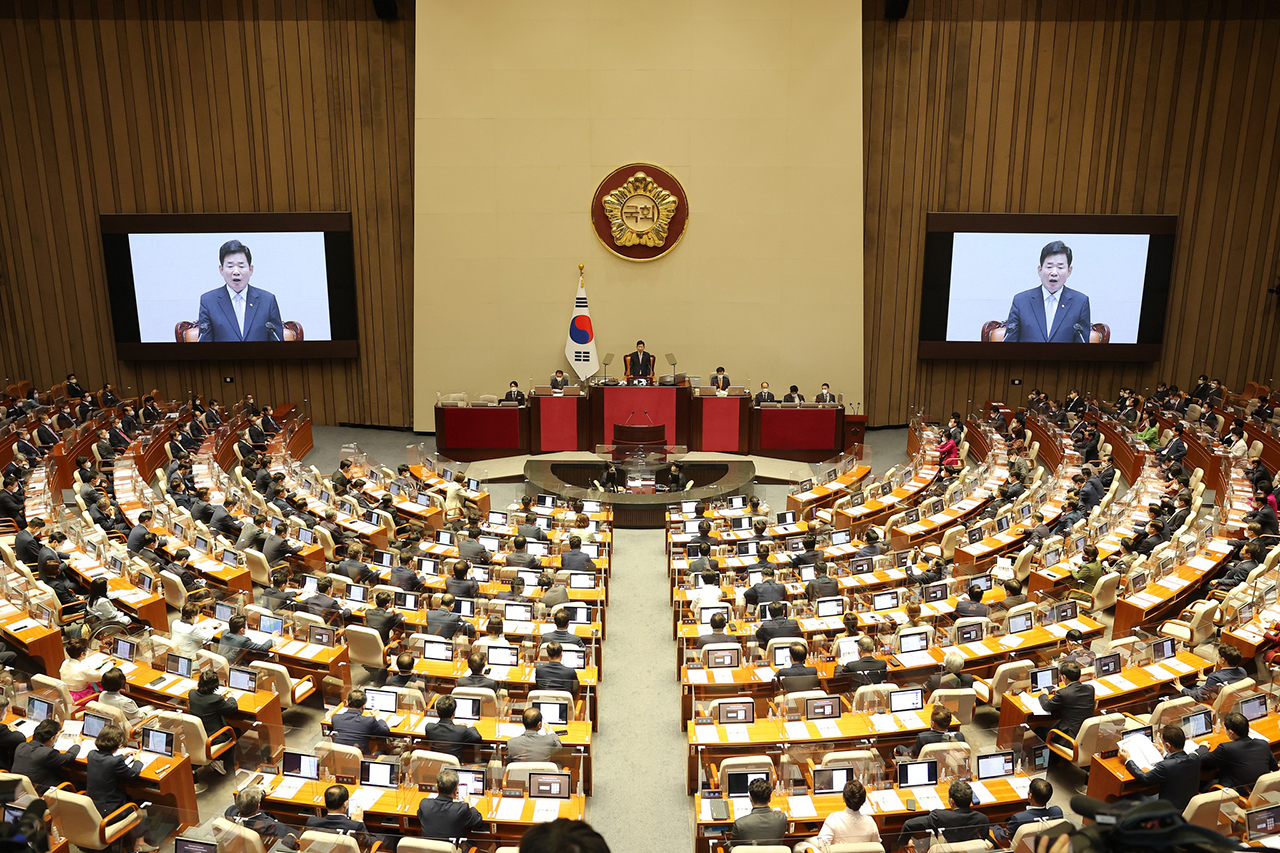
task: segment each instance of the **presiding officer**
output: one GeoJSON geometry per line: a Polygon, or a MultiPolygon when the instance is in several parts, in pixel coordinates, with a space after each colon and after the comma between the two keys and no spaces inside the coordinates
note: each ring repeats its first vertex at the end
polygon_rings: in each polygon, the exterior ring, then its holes
{"type": "Polygon", "coordinates": [[[1004,342],[1028,342],[1087,343],[1091,329],[1090,305],[1088,295],[1064,286],[1072,271],[1073,254],[1071,248],[1059,240],[1048,243],[1041,250],[1038,271],[1041,282],[1040,286],[1019,293],[1014,296],[1005,326],[1004,342]]]}
{"type": "Polygon", "coordinates": [[[272,293],[249,285],[254,270],[250,249],[239,241],[233,239],[223,244],[219,251],[219,271],[225,285],[201,294],[198,321],[200,342],[260,341],[281,341],[281,317],[276,298],[272,293]]]}

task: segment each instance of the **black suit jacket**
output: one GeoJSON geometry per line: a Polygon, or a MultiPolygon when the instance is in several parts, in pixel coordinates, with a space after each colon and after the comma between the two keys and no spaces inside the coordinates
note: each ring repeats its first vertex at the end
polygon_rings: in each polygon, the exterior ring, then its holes
{"type": "Polygon", "coordinates": [[[375,717],[366,715],[351,709],[344,709],[333,716],[331,723],[333,741],[339,744],[358,747],[362,752],[368,754],[370,739],[374,737],[386,738],[390,737],[390,730],[386,722],[375,717]]]}
{"type": "Polygon", "coordinates": [[[480,826],[484,821],[482,815],[466,801],[447,800],[437,796],[422,799],[417,811],[423,838],[438,840],[455,840],[464,839],[470,831],[480,826]]]}
{"type": "Polygon", "coordinates": [[[1094,715],[1096,707],[1096,696],[1092,688],[1082,682],[1074,682],[1066,685],[1050,696],[1041,700],[1041,705],[1046,712],[1059,718],[1055,728],[1074,738],[1085,720],[1094,715]]]}
{"type": "Polygon", "coordinates": [[[1141,784],[1158,786],[1158,799],[1166,800],[1181,810],[1185,809],[1191,798],[1198,793],[1202,759],[1199,753],[1190,754],[1180,751],[1168,755],[1149,770],[1143,771],[1131,760],[1125,763],[1126,768],[1141,784]]]}
{"type": "Polygon", "coordinates": [[[957,809],[931,810],[928,815],[908,819],[903,826],[903,832],[909,834],[933,831],[938,833],[948,842],[953,843],[987,838],[990,830],[990,822],[986,815],[971,808],[957,809]]]}
{"type": "Polygon", "coordinates": [[[755,401],[756,405],[768,402],[775,402],[775,397],[771,391],[766,389],[758,392],[755,396],[755,401]]]}
{"type": "Polygon", "coordinates": [[[525,395],[522,391],[516,390],[509,390],[503,397],[503,401],[516,402],[522,406],[525,402],[525,395]]]}
{"type": "Polygon", "coordinates": [[[365,622],[368,627],[377,631],[381,637],[384,644],[389,644],[392,630],[401,627],[404,621],[402,614],[396,610],[388,610],[380,608],[376,608],[371,610],[367,610],[365,616],[365,622]]]}
{"type": "Polygon", "coordinates": [[[1252,786],[1259,776],[1278,769],[1277,762],[1267,741],[1246,737],[1223,742],[1210,752],[1205,746],[1200,749],[1201,768],[1208,770],[1218,769],[1218,783],[1224,787],[1237,788],[1252,786]]]}
{"type": "Polygon", "coordinates": [[[25,529],[27,525],[24,502],[18,495],[4,488],[0,492],[0,519],[11,519],[19,529],[25,529]]]}
{"type": "Polygon", "coordinates": [[[718,390],[727,390],[731,384],[730,380],[727,374],[723,375],[716,375],[712,376],[710,384],[718,390]]]}
{"type": "Polygon", "coordinates": [[[26,742],[25,736],[19,731],[11,729],[6,725],[0,723],[0,766],[12,766],[14,761],[14,754],[16,749],[26,742]]]}
{"type": "Polygon", "coordinates": [[[842,668],[843,672],[854,674],[854,681],[856,686],[884,683],[888,681],[887,662],[877,658],[859,658],[846,663],[842,668]]]}
{"type": "Polygon", "coordinates": [[[370,836],[364,823],[339,814],[331,815],[327,814],[323,816],[310,816],[304,825],[306,829],[312,829],[339,834],[353,836],[362,847],[369,847],[375,839],[370,836]]]}
{"type": "Polygon", "coordinates": [[[626,356],[627,370],[627,376],[644,377],[648,378],[654,376],[654,356],[647,351],[641,352],[637,350],[626,356]]]}
{"type": "Polygon", "coordinates": [[[759,643],[764,647],[772,639],[779,637],[792,637],[801,638],[802,636],[798,622],[791,618],[783,617],[779,618],[772,618],[761,623],[756,632],[756,636],[759,643]]]}
{"type": "Polygon", "coordinates": [[[431,723],[425,727],[424,736],[427,740],[429,750],[449,754],[462,760],[466,745],[483,743],[482,737],[474,727],[460,725],[450,720],[431,723]]]}
{"type": "Polygon", "coordinates": [[[215,509],[209,525],[212,530],[222,534],[233,541],[238,540],[241,530],[241,525],[230,512],[223,506],[219,505],[215,509]]]}
{"type": "Polygon", "coordinates": [[[558,661],[549,661],[538,664],[535,670],[535,683],[537,688],[541,690],[564,690],[575,696],[578,692],[579,684],[577,674],[575,670],[558,661]]]}
{"type": "Polygon", "coordinates": [[[29,530],[21,530],[16,535],[14,541],[14,549],[15,557],[34,570],[38,567],[38,560],[41,544],[29,530]]]}
{"type": "Polygon", "coordinates": [[[74,746],[64,753],[34,741],[25,741],[18,745],[11,761],[12,772],[27,776],[41,795],[48,787],[55,787],[65,781],[62,768],[73,763],[80,750],[79,745],[74,746]]]}
{"type": "Polygon", "coordinates": [[[130,762],[118,754],[107,755],[96,750],[88,755],[87,764],[85,793],[94,800],[100,814],[109,815],[131,801],[124,787],[126,783],[139,777],[142,769],[142,762],[130,762]]]}
{"type": "Polygon", "coordinates": [[[218,731],[227,725],[223,715],[236,712],[238,706],[236,700],[216,693],[208,694],[202,693],[198,690],[193,690],[188,693],[189,713],[199,718],[204,726],[206,737],[211,737],[218,731]]]}

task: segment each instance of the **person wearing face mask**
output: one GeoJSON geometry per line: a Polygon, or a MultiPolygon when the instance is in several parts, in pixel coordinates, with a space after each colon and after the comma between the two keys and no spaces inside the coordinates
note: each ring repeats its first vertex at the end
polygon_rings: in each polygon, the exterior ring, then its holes
{"type": "Polygon", "coordinates": [[[519,388],[519,383],[513,380],[510,384],[509,391],[504,395],[503,402],[515,402],[519,405],[524,405],[525,401],[525,394],[519,388]]]}

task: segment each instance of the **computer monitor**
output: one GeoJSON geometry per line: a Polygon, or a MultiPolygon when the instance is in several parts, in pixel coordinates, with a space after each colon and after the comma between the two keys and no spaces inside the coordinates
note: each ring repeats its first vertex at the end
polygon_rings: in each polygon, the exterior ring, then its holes
{"type": "Polygon", "coordinates": [[[581,546],[582,553],[592,560],[600,558],[600,545],[597,543],[590,543],[584,542],[581,546]]]}
{"type": "Polygon", "coordinates": [[[518,665],[518,648],[514,646],[491,644],[486,647],[486,661],[491,666],[504,666],[509,667],[518,665]]]}
{"type": "Polygon", "coordinates": [[[1245,811],[1245,818],[1246,828],[1245,841],[1252,842],[1280,834],[1280,805],[1268,805],[1245,811]]]}
{"type": "Polygon", "coordinates": [[[476,603],[475,599],[465,598],[457,598],[454,603],[453,612],[465,618],[469,618],[475,616],[476,608],[476,603]]]}
{"type": "Polygon", "coordinates": [[[166,672],[172,674],[178,675],[183,678],[191,678],[194,666],[193,658],[169,653],[166,659],[166,672]]]}
{"type": "Polygon", "coordinates": [[[553,522],[551,518],[546,516],[535,516],[534,526],[545,532],[551,530],[553,526],[553,522]]]}
{"type": "Polygon", "coordinates": [[[217,842],[213,841],[180,837],[175,840],[174,853],[218,853],[218,847],[217,842]]]}
{"type": "Polygon", "coordinates": [[[724,792],[726,797],[749,797],[749,784],[756,779],[769,780],[771,774],[767,771],[734,771],[724,774],[724,792]]]}
{"type": "Polygon", "coordinates": [[[747,516],[739,516],[730,519],[730,528],[735,531],[745,531],[750,530],[752,521],[751,517],[747,516]]]}
{"type": "Polygon", "coordinates": [[[924,601],[927,603],[933,603],[947,599],[949,595],[949,589],[947,583],[934,583],[924,587],[924,601]]]}
{"type": "Polygon", "coordinates": [[[1148,575],[1146,572],[1137,572],[1131,578],[1130,583],[1131,593],[1137,593],[1143,591],[1147,585],[1148,575]]]}
{"type": "Polygon", "coordinates": [[[1044,551],[1042,555],[1042,565],[1047,566],[1054,566],[1060,561],[1062,554],[1062,550],[1059,546],[1044,551]]]}
{"type": "Polygon", "coordinates": [[[813,769],[814,794],[838,794],[842,793],[847,784],[855,778],[852,774],[855,768],[847,767],[834,767],[832,768],[817,768],[813,769]]]}
{"type": "Polygon", "coordinates": [[[1192,739],[1210,734],[1213,730],[1212,712],[1209,708],[1184,715],[1180,720],[1180,724],[1187,737],[1192,739]]]}
{"type": "Polygon", "coordinates": [[[314,594],[318,592],[318,588],[319,578],[314,575],[304,575],[302,579],[302,592],[314,594]]]}
{"type": "Polygon", "coordinates": [[[744,495],[736,495],[728,497],[728,509],[741,509],[746,508],[748,501],[747,497],[744,495]]]}
{"type": "Polygon", "coordinates": [[[1024,770],[1030,773],[1034,773],[1047,771],[1049,763],[1050,753],[1049,747],[1045,744],[1033,745],[1029,750],[1029,765],[1024,765],[1024,770]]]}
{"type": "Polygon", "coordinates": [[[586,572],[574,572],[569,574],[568,589],[594,589],[596,586],[596,578],[594,574],[586,572]]]}
{"type": "Polygon", "coordinates": [[[410,592],[397,592],[395,595],[395,606],[400,609],[413,610],[417,610],[419,605],[419,594],[410,592]]]}
{"type": "Polygon", "coordinates": [[[173,758],[176,733],[168,730],[144,726],[141,730],[141,735],[139,739],[141,750],[173,758]]]}
{"type": "Polygon", "coordinates": [[[500,540],[495,536],[482,535],[478,539],[479,544],[483,546],[487,550],[492,553],[497,553],[500,549],[500,540]]]}
{"type": "Polygon", "coordinates": [[[460,796],[467,798],[484,796],[486,782],[484,769],[457,768],[458,782],[457,790],[460,796]]]}
{"type": "Polygon", "coordinates": [[[811,720],[832,719],[841,716],[840,701],[839,696],[809,697],[805,701],[805,720],[811,720]]]}
{"type": "Polygon", "coordinates": [[[1097,657],[1094,662],[1095,677],[1103,677],[1113,675],[1118,673],[1122,670],[1121,657],[1119,652],[1109,654],[1097,657]]]}
{"type": "Polygon", "coordinates": [[[467,478],[465,484],[468,491],[475,492],[481,492],[481,484],[479,480],[474,478],[467,478]]]}
{"type": "Polygon", "coordinates": [[[1020,506],[1018,511],[1021,519],[1024,521],[1031,517],[1034,511],[1034,507],[1029,503],[1025,503],[1020,506]]]}
{"type": "Polygon", "coordinates": [[[434,575],[439,575],[439,564],[437,560],[427,557],[414,557],[415,570],[421,574],[434,575]]]}
{"type": "Polygon", "coordinates": [[[422,657],[427,660],[446,661],[451,660],[453,656],[453,645],[450,641],[444,640],[438,640],[429,638],[422,643],[422,657]]]}
{"type": "Polygon", "coordinates": [[[717,722],[723,725],[728,724],[749,724],[755,722],[755,705],[753,701],[720,702],[716,707],[717,722]]]}
{"type": "Polygon", "coordinates": [[[571,798],[570,773],[531,772],[528,777],[528,784],[525,792],[529,798],[561,799],[566,800],[571,798]]]}
{"type": "Polygon", "coordinates": [[[583,511],[588,514],[593,514],[602,512],[603,506],[602,501],[596,500],[583,500],[583,511]]]}
{"type": "Polygon", "coordinates": [[[249,668],[239,667],[230,667],[228,674],[228,686],[234,689],[249,692],[256,692],[257,688],[257,671],[249,668]]]}
{"type": "Polygon", "coordinates": [[[231,548],[223,548],[221,555],[221,560],[223,564],[231,568],[235,568],[239,566],[239,562],[240,556],[238,552],[231,548]]]}
{"type": "Polygon", "coordinates": [[[299,526],[295,533],[295,538],[304,545],[310,545],[314,544],[316,538],[312,530],[305,526],[299,526]]]}
{"type": "Polygon", "coordinates": [[[52,609],[40,603],[31,603],[28,608],[28,615],[43,627],[48,628],[53,627],[53,616],[52,609]]]}
{"type": "Polygon", "coordinates": [[[737,668],[740,664],[741,650],[738,646],[733,648],[719,649],[714,649],[708,652],[706,656],[706,665],[710,668],[737,668]]]}
{"type": "Polygon", "coordinates": [[[973,587],[975,586],[985,593],[991,591],[994,585],[994,577],[989,573],[985,573],[971,576],[968,580],[967,587],[973,587]]]}
{"type": "Polygon", "coordinates": [[[113,723],[113,720],[105,716],[90,712],[86,712],[83,718],[82,735],[88,738],[96,738],[106,725],[113,723]]]}
{"type": "Polygon", "coordinates": [[[113,656],[122,660],[131,662],[134,660],[137,648],[137,643],[131,640],[122,637],[118,637],[114,640],[112,652],[113,656]]]}
{"type": "Polygon", "coordinates": [[[27,701],[26,718],[32,720],[39,722],[52,717],[54,712],[54,704],[47,700],[34,696],[29,696],[27,701]]]}
{"type": "Polygon", "coordinates": [[[137,574],[136,579],[139,586],[145,591],[149,593],[153,590],[155,580],[154,576],[149,573],[144,571],[137,574]]]}
{"type": "Polygon", "coordinates": [[[215,619],[224,622],[228,622],[231,618],[237,614],[238,609],[234,604],[223,601],[219,601],[214,604],[214,610],[213,615],[215,619]]]}
{"type": "Polygon", "coordinates": [[[264,633],[275,635],[282,635],[285,623],[283,618],[274,616],[261,615],[259,618],[259,630],[264,633]]]}
{"type": "Polygon", "coordinates": [[[978,755],[975,759],[976,775],[979,781],[996,778],[1007,777],[1013,775],[1015,768],[1014,753],[1010,751],[997,752],[978,755]]]}
{"type": "Polygon", "coordinates": [[[1259,693],[1237,700],[1237,710],[1251,722],[1255,721],[1267,716],[1268,711],[1266,694],[1259,693]]]}
{"type": "Polygon", "coordinates": [[[1027,631],[1034,627],[1034,613],[1020,613],[1009,616],[1007,627],[1008,633],[1019,633],[1027,631]]]}
{"type": "Polygon", "coordinates": [[[396,763],[386,763],[379,761],[367,759],[361,759],[360,784],[383,788],[395,788],[399,786],[400,772],[400,765],[396,763]]]}
{"type": "Polygon", "coordinates": [[[1076,619],[1078,615],[1078,602],[1074,601],[1066,601],[1058,604],[1053,607],[1052,616],[1053,621],[1058,623],[1067,622],[1076,619]]]}
{"type": "Polygon", "coordinates": [[[436,532],[436,542],[442,545],[449,546],[454,544],[453,532],[446,529],[441,529],[436,532]]]}
{"type": "Polygon", "coordinates": [[[893,609],[899,606],[898,590],[892,590],[873,594],[873,611],[881,611],[893,609]]]}
{"type": "Polygon", "coordinates": [[[814,480],[811,478],[807,478],[798,482],[797,491],[800,493],[809,492],[814,486],[814,480]]]}
{"type": "Polygon", "coordinates": [[[209,538],[201,534],[197,533],[194,538],[192,548],[199,553],[207,555],[209,551],[209,538]]]}
{"type": "Polygon", "coordinates": [[[738,556],[755,556],[757,551],[757,543],[754,539],[737,543],[736,552],[738,556]]]}
{"type": "Polygon", "coordinates": [[[730,605],[723,603],[716,603],[718,604],[703,605],[700,610],[699,615],[699,622],[705,625],[710,623],[712,616],[716,613],[723,613],[727,619],[729,617],[730,605]]]}
{"type": "Polygon", "coordinates": [[[930,647],[929,634],[931,633],[927,630],[921,630],[919,631],[905,631],[899,635],[899,648],[901,653],[906,653],[923,651],[930,647]]]}
{"type": "Polygon", "coordinates": [[[893,562],[894,566],[900,569],[905,569],[912,564],[913,551],[907,549],[893,553],[893,562]]]}
{"type": "Polygon", "coordinates": [[[834,617],[838,617],[843,615],[845,609],[846,599],[838,596],[824,598],[818,599],[815,605],[815,615],[819,618],[834,617]]]}
{"type": "Polygon", "coordinates": [[[1039,691],[1047,690],[1052,688],[1057,684],[1058,678],[1058,668],[1051,666],[1031,670],[1030,679],[1032,688],[1039,691]]]}
{"type": "Polygon", "coordinates": [[[367,707],[372,711],[378,712],[393,713],[397,710],[397,704],[398,696],[394,691],[390,690],[371,688],[367,688],[365,692],[367,707]]]}
{"type": "Polygon", "coordinates": [[[984,538],[984,530],[979,524],[966,531],[966,536],[969,544],[975,544],[984,538]]]}
{"type": "Polygon", "coordinates": [[[392,568],[396,563],[395,555],[392,552],[383,550],[375,550],[372,555],[371,563],[386,568],[392,568]]]}
{"type": "Polygon", "coordinates": [[[852,531],[849,529],[835,530],[831,536],[831,546],[839,546],[849,544],[852,540],[852,531]]]}
{"type": "Polygon", "coordinates": [[[528,603],[516,602],[509,602],[504,606],[503,613],[503,621],[520,622],[527,622],[533,620],[533,605],[528,603]]]}
{"type": "Polygon", "coordinates": [[[506,526],[508,523],[508,514],[500,511],[490,511],[487,517],[489,525],[506,526]]]}
{"type": "Polygon", "coordinates": [[[347,584],[344,591],[344,597],[347,601],[361,603],[366,603],[368,600],[368,587],[360,584],[347,584]]]}
{"type": "Polygon", "coordinates": [[[562,655],[561,662],[566,666],[576,670],[580,670],[586,668],[586,653],[585,648],[569,645],[562,648],[562,655]]]}
{"type": "Polygon", "coordinates": [[[1162,638],[1152,644],[1153,659],[1158,662],[1176,656],[1176,642],[1174,638],[1162,638]]]}
{"type": "Polygon", "coordinates": [[[1005,514],[999,516],[995,519],[996,527],[998,533],[1002,533],[1008,530],[1012,523],[1012,518],[1011,514],[1005,514]]]}
{"type": "Polygon", "coordinates": [[[981,622],[960,626],[957,631],[957,642],[961,644],[977,642],[983,640],[984,626],[981,622]]]}
{"type": "Polygon", "coordinates": [[[532,704],[541,712],[545,724],[564,726],[569,722],[569,706],[568,702],[539,701],[532,704]]]}
{"type": "Polygon", "coordinates": [[[701,521],[700,519],[693,519],[683,521],[683,532],[686,534],[690,534],[694,535],[698,534],[699,528],[701,521]]]}
{"type": "Polygon", "coordinates": [[[851,560],[850,565],[850,573],[855,575],[860,574],[866,574],[874,571],[874,560],[870,557],[862,557],[851,560]]]}
{"type": "Polygon", "coordinates": [[[914,507],[907,510],[904,514],[903,523],[908,524],[914,524],[918,522],[920,518],[920,510],[918,507],[914,507]]]}
{"type": "Polygon", "coordinates": [[[813,580],[816,576],[813,565],[806,564],[799,567],[799,576],[802,582],[807,582],[813,580]]]}
{"type": "Polygon", "coordinates": [[[859,507],[865,504],[867,498],[865,492],[861,491],[850,494],[850,500],[849,507],[854,508],[859,507]]]}
{"type": "Polygon", "coordinates": [[[936,786],[938,779],[938,761],[930,759],[922,761],[911,761],[898,764],[898,788],[906,788],[928,786],[936,786]]]}
{"type": "Polygon", "coordinates": [[[552,509],[555,505],[555,496],[548,494],[537,494],[535,501],[535,505],[540,508],[547,509],[552,509]]]}
{"type": "Polygon", "coordinates": [[[796,523],[797,519],[797,513],[794,511],[786,511],[777,513],[777,523],[780,525],[792,525],[796,523]]]}
{"type": "Polygon", "coordinates": [[[924,706],[923,688],[909,688],[901,690],[891,691],[889,695],[889,708],[891,713],[898,713],[922,710],[924,706]]]}
{"type": "Polygon", "coordinates": [[[481,718],[482,704],[480,699],[471,697],[455,696],[456,705],[455,710],[455,719],[462,720],[478,720],[481,718]]]}

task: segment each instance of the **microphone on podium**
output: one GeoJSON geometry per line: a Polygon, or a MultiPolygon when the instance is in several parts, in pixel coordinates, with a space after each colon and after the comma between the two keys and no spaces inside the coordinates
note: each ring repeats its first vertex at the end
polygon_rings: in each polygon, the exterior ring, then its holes
{"type": "Polygon", "coordinates": [[[1086,342],[1084,338],[1083,328],[1081,324],[1077,323],[1073,326],[1077,338],[1080,339],[1076,342],[1082,343],[1086,342]]]}
{"type": "Polygon", "coordinates": [[[625,421],[624,425],[629,425],[635,413],[636,412],[632,411],[629,416],[627,420],[625,421]]]}
{"type": "Polygon", "coordinates": [[[644,413],[648,420],[650,425],[654,424],[653,420],[649,415],[649,414],[646,409],[644,413]]]}

